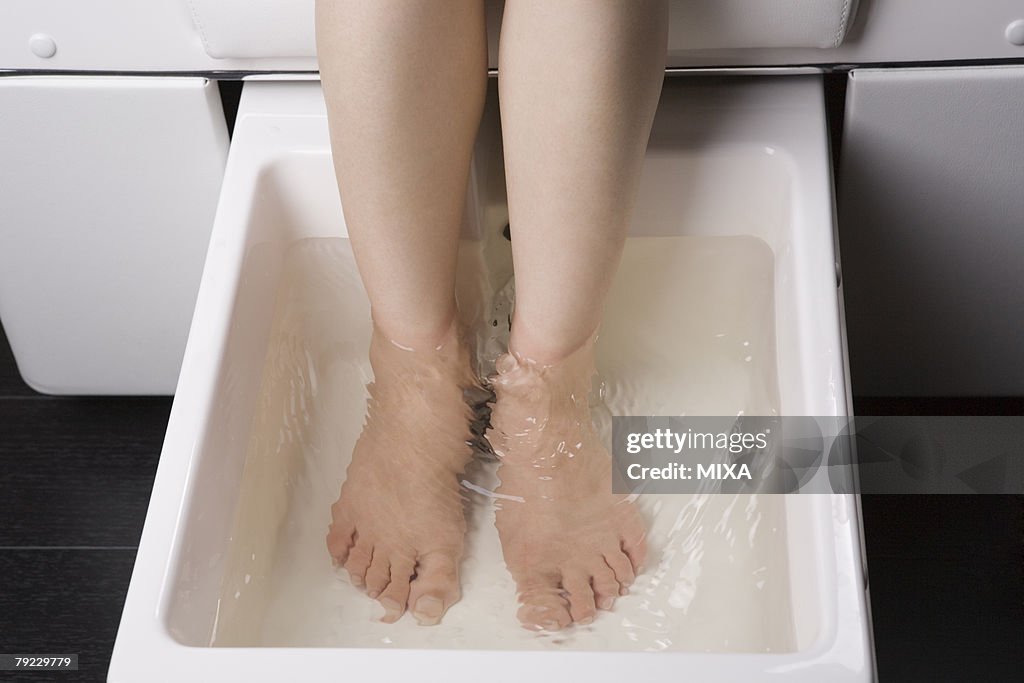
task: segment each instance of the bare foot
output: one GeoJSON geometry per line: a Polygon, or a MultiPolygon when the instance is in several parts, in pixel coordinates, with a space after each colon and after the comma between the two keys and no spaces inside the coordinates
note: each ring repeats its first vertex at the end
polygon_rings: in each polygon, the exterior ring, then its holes
{"type": "Polygon", "coordinates": [[[588,400],[594,369],[592,342],[559,363],[543,366],[509,354],[499,359],[494,384],[496,399],[489,438],[501,461],[497,526],[506,563],[516,582],[521,605],[518,616],[524,627],[536,630],[559,630],[574,623],[587,624],[595,618],[597,609],[611,610],[617,596],[626,593],[644,559],[646,527],[634,503],[611,491],[611,458],[593,428],[588,400]]]}
{"type": "Polygon", "coordinates": [[[374,372],[365,427],[356,445],[339,500],[332,506],[332,522],[327,538],[327,547],[336,564],[345,566],[353,585],[362,587],[385,608],[384,623],[396,622],[408,608],[421,625],[437,624],[447,609],[460,599],[459,569],[466,527],[459,478],[472,455],[469,424],[473,413],[463,397],[476,386],[468,353],[453,325],[437,349],[410,350],[400,347],[375,330],[371,344],[370,359],[374,372]]]}

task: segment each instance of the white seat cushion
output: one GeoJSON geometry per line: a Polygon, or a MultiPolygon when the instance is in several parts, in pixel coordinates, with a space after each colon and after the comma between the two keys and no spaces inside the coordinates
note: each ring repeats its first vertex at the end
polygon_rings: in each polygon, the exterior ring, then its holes
{"type": "MultiPolygon", "coordinates": [[[[857,0],[671,0],[670,50],[710,49],[835,47],[842,43],[856,8],[857,0]]],[[[180,0],[188,3],[193,21],[208,54],[215,58],[306,58],[315,56],[314,21],[315,0],[180,0]]],[[[492,5],[488,16],[500,16],[500,0],[487,0],[492,5]]]]}
{"type": "Polygon", "coordinates": [[[670,12],[669,50],[767,48],[833,48],[842,44],[856,10],[857,0],[672,0],[670,12]]]}

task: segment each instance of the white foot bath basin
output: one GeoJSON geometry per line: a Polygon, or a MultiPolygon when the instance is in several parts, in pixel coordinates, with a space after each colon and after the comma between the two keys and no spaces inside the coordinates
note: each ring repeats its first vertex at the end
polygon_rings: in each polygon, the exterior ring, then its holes
{"type": "MultiPolygon", "coordinates": [[[[436,627],[419,627],[408,615],[392,626],[377,622],[383,610],[334,571],[324,543],[330,513],[364,417],[370,328],[368,305],[352,259],[333,174],[324,104],[317,82],[251,82],[245,86],[193,324],[109,676],[110,681],[561,681],[871,681],[874,673],[856,498],[845,495],[664,495],[639,497],[650,526],[650,561],[629,594],[591,624],[556,633],[534,633],[517,626],[514,586],[502,563],[488,491],[494,484],[494,463],[482,462],[466,474],[470,529],[462,572],[463,598],[436,627]]],[[[598,345],[603,415],[846,415],[848,398],[834,252],[831,177],[820,79],[810,76],[668,79],[654,128],[636,214],[598,345]]],[[[491,99],[478,142],[460,254],[460,302],[465,323],[475,329],[483,371],[502,347],[512,289],[497,116],[491,99]]]]}

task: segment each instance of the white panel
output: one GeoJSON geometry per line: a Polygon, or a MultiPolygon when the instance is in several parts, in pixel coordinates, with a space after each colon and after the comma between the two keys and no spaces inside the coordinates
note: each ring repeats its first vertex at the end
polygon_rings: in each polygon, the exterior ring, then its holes
{"type": "Polygon", "coordinates": [[[851,364],[857,394],[878,396],[1024,395],[1024,278],[1020,277],[1024,248],[1024,113],[1024,67],[854,71],[850,84],[840,178],[840,223],[851,364]]]}
{"type": "Polygon", "coordinates": [[[201,36],[194,23],[188,0],[62,0],[4,0],[0,5],[0,69],[139,71],[282,70],[316,70],[316,60],[310,57],[302,59],[281,58],[269,59],[219,60],[206,53],[201,36]],[[51,57],[39,57],[31,51],[30,40],[39,33],[53,38],[56,50],[51,57]]]}
{"type": "Polygon", "coordinates": [[[216,85],[202,78],[0,77],[0,295],[0,314],[24,380],[41,392],[65,394],[168,394],[173,392],[187,336],[226,157],[227,135],[216,85]]]}
{"type": "MultiPolygon", "coordinates": [[[[233,6],[240,11],[204,21],[231,34],[213,38],[204,30],[213,53],[220,55],[243,44],[253,57],[217,58],[209,55],[196,21],[204,22],[202,11],[194,16],[189,0],[93,0],[81,3],[63,0],[6,0],[0,4],[0,69],[147,71],[316,71],[312,45],[313,28],[300,17],[311,18],[311,0],[260,0],[200,0],[233,6]],[[52,37],[57,51],[50,57],[39,57],[30,50],[31,37],[40,33],[52,37]],[[252,6],[265,14],[274,5],[273,23],[254,22],[252,6]]],[[[799,0],[743,0],[754,8],[750,13],[735,13],[739,0],[675,0],[669,60],[670,66],[776,65],[956,60],[1024,57],[1024,48],[1007,40],[1007,26],[1024,18],[1024,7],[1020,0],[859,0],[856,16],[841,47],[763,48],[816,34],[825,40],[801,44],[829,44],[829,31],[820,17],[836,15],[837,0],[820,0],[831,14],[800,14],[792,24],[779,22],[788,15],[773,11],[785,2],[791,6],[799,0]],[[748,45],[740,49],[704,49],[723,26],[736,33],[732,44],[748,45]],[[703,18],[693,26],[711,26],[707,36],[679,22],[702,12],[703,18]]],[[[500,0],[488,0],[491,65],[496,64],[497,19],[500,15],[500,0]]],[[[819,3],[800,0],[805,8],[819,3]]]]}

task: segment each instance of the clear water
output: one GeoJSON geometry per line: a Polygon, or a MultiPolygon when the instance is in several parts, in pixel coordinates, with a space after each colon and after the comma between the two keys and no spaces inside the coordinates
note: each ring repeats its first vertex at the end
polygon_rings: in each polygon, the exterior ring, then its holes
{"type": "MultiPolygon", "coordinates": [[[[331,511],[363,421],[370,370],[366,355],[370,331],[368,308],[346,239],[306,239],[295,243],[288,252],[277,301],[257,411],[254,419],[212,641],[213,646],[264,646],[610,650],[720,652],[786,652],[795,650],[790,602],[783,497],[746,495],[640,496],[640,505],[650,523],[648,568],[611,612],[602,612],[592,624],[556,633],[535,633],[519,627],[514,586],[502,562],[491,498],[480,493],[497,485],[493,464],[481,461],[467,475],[470,504],[467,555],[462,566],[463,598],[437,627],[419,627],[409,614],[393,626],[377,622],[384,610],[334,571],[324,543],[331,511]]],[[[610,415],[692,415],[777,414],[778,408],[774,323],[772,251],[761,241],[746,237],[641,237],[628,240],[598,344],[601,401],[593,412],[599,428],[608,429],[610,415]]],[[[464,243],[460,255],[460,308],[477,333],[481,369],[487,373],[504,347],[514,295],[508,244],[500,239],[464,243]]]]}

